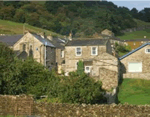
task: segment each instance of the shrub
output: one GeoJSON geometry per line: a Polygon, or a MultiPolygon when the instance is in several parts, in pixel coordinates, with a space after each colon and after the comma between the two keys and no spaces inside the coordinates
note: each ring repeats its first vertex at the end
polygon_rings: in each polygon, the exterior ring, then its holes
{"type": "Polygon", "coordinates": [[[77,68],[77,74],[80,75],[84,73],[84,65],[82,61],[80,60],[79,60],[77,68]]]}
{"type": "Polygon", "coordinates": [[[76,72],[71,72],[69,77],[64,77],[63,80],[60,85],[60,89],[59,96],[63,103],[91,103],[91,104],[100,102],[103,99],[101,86],[102,86],[101,82],[97,82],[92,78],[91,78],[84,73],[82,75],[78,75],[76,72]]]}

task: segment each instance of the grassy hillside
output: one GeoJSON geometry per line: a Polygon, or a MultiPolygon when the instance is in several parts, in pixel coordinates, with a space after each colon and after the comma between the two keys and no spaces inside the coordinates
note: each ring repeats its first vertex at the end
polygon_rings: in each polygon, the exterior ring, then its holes
{"type": "Polygon", "coordinates": [[[122,104],[126,102],[130,104],[142,105],[146,104],[150,104],[150,80],[134,79],[124,79],[122,84],[119,89],[119,94],[118,96],[119,100],[122,104]]]}
{"type": "MultiPolygon", "coordinates": [[[[4,20],[0,20],[0,34],[23,34],[23,25],[25,24],[21,23],[18,23],[10,21],[4,20]]],[[[44,31],[45,31],[47,35],[48,35],[52,34],[50,35],[55,36],[64,37],[62,35],[55,33],[51,31],[46,30],[36,27],[26,24],[25,25],[25,30],[28,30],[33,32],[40,33],[44,31]]]]}
{"type": "MultiPolygon", "coordinates": [[[[140,39],[144,38],[145,35],[147,38],[150,38],[150,29],[146,29],[144,30],[132,32],[128,32],[121,36],[116,36],[122,40],[126,40],[135,39],[140,39]]],[[[150,26],[150,23],[146,22],[136,19],[133,20],[136,21],[138,27],[139,26],[146,26],[144,25],[150,26]]]]}

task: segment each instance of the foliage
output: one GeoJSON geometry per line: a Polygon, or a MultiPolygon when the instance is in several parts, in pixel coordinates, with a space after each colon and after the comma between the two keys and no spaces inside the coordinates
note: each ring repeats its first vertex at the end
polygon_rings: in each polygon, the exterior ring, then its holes
{"type": "Polygon", "coordinates": [[[77,67],[77,73],[78,75],[82,75],[84,72],[84,65],[83,61],[79,60],[77,67]]]}
{"type": "Polygon", "coordinates": [[[58,76],[54,70],[50,71],[41,64],[37,62],[32,58],[28,58],[24,61],[21,60],[15,57],[15,53],[14,55],[12,50],[6,45],[2,43],[0,43],[0,88],[1,94],[17,95],[20,94],[30,94],[34,95],[35,98],[39,97],[43,95],[48,95],[49,99],[47,101],[51,98],[51,102],[55,102],[78,103],[101,103],[104,99],[102,95],[103,90],[101,89],[102,83],[98,81],[97,82],[92,78],[85,74],[83,68],[83,63],[81,60],[79,63],[78,72],[71,72],[69,73],[70,77],[64,76],[58,76]]]}
{"type": "Polygon", "coordinates": [[[100,103],[100,101],[104,100],[102,95],[102,91],[101,86],[102,86],[101,82],[97,81],[99,82],[97,82],[93,80],[95,79],[91,78],[85,74],[83,74],[79,76],[76,72],[72,72],[69,77],[65,77],[63,78],[61,83],[60,86],[60,91],[59,96],[63,103],[89,103],[93,104],[96,103],[100,103]]]}
{"type": "Polygon", "coordinates": [[[64,35],[68,35],[72,30],[73,36],[92,36],[95,32],[99,33],[106,28],[113,31],[115,34],[119,34],[120,31],[127,28],[136,27],[137,23],[134,21],[133,17],[141,19],[139,17],[140,13],[141,14],[141,18],[143,21],[142,16],[146,17],[146,18],[145,22],[149,20],[148,15],[149,17],[149,9],[144,9],[145,14],[143,14],[142,10],[141,12],[137,12],[135,8],[130,11],[128,8],[124,7],[118,7],[114,4],[112,2],[104,1],[80,1],[76,2],[72,1],[47,1],[43,4],[37,2],[19,1],[13,2],[9,1],[5,1],[0,3],[0,19],[6,20],[17,21],[15,22],[27,23],[33,26],[35,26],[56,32],[64,35]]]}
{"type": "Polygon", "coordinates": [[[117,53],[122,52],[120,53],[125,53],[131,51],[131,47],[128,45],[129,46],[123,45],[119,45],[116,41],[115,46],[115,50],[117,53]]]}

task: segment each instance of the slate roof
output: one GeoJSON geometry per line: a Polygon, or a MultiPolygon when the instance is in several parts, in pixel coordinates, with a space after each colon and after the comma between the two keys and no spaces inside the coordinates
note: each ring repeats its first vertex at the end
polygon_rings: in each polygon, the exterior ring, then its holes
{"type": "Polygon", "coordinates": [[[7,35],[5,36],[0,36],[0,41],[9,45],[9,46],[13,46],[17,41],[23,37],[23,35],[8,35],[10,36],[7,35]]]}
{"type": "Polygon", "coordinates": [[[144,47],[147,45],[150,45],[150,43],[146,43],[142,45],[134,50],[133,50],[130,52],[126,54],[119,58],[119,60],[121,60],[135,52],[144,47]]]}
{"type": "Polygon", "coordinates": [[[65,39],[57,38],[53,38],[51,42],[54,46],[55,45],[56,48],[64,49],[64,45],[66,44],[66,40],[65,39]]]}
{"type": "Polygon", "coordinates": [[[43,38],[39,35],[35,34],[31,34],[36,38],[46,46],[55,47],[48,39],[44,38],[43,38]]]}
{"type": "Polygon", "coordinates": [[[98,45],[105,45],[108,40],[109,39],[91,39],[87,40],[74,40],[70,41],[65,45],[68,46],[85,46],[98,45]]]}

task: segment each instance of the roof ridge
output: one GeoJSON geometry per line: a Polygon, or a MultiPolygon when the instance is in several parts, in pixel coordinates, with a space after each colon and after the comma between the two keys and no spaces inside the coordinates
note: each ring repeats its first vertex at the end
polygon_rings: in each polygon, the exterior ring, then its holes
{"type": "Polygon", "coordinates": [[[142,45],[134,50],[133,50],[119,58],[119,60],[121,60],[133,53],[146,46],[146,45],[150,45],[150,43],[146,43],[142,45]]]}

